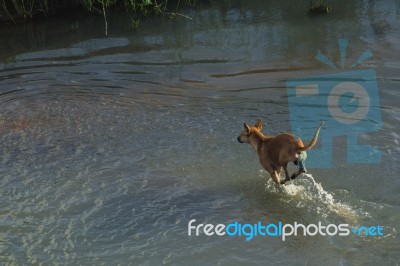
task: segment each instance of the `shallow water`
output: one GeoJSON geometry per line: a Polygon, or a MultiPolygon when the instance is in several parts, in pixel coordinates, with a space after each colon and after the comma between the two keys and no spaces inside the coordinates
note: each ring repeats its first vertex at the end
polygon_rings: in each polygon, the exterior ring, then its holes
{"type": "MultiPolygon", "coordinates": [[[[399,265],[400,181],[396,176],[399,171],[399,115],[400,7],[397,1],[338,1],[334,14],[312,18],[306,15],[307,7],[296,1],[268,1],[268,3],[234,3],[183,11],[194,20],[158,18],[143,19],[139,31],[129,30],[129,17],[111,16],[109,38],[103,38],[102,17],[55,18],[43,23],[0,30],[0,126],[2,154],[0,158],[0,229],[0,263],[13,265],[36,264],[103,265],[215,264],[328,265],[399,265]],[[383,156],[379,164],[347,164],[345,137],[334,138],[333,168],[313,169],[284,187],[277,188],[267,176],[250,147],[235,141],[243,122],[253,123],[257,117],[264,117],[264,132],[275,134],[291,129],[286,86],[287,79],[331,73],[331,69],[314,58],[319,49],[340,65],[338,42],[340,38],[348,38],[347,60],[352,63],[368,48],[374,55],[358,68],[371,68],[377,71],[382,127],[377,133],[362,135],[360,142],[376,146],[383,156]],[[243,237],[187,236],[187,224],[193,218],[199,223],[263,222],[274,223],[347,223],[353,226],[384,226],[384,237],[333,236],[290,237],[285,241],[270,237],[256,237],[248,242],[243,237]]],[[[319,160],[310,155],[308,161],[319,160]]],[[[321,134],[330,130],[327,126],[321,134]]]]}

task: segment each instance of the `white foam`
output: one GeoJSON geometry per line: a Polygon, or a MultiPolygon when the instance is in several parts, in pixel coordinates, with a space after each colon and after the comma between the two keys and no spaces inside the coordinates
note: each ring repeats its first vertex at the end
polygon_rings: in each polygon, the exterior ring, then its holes
{"type": "Polygon", "coordinates": [[[358,220],[358,214],[349,204],[338,201],[334,198],[334,194],[327,191],[322,187],[321,183],[317,183],[311,174],[303,174],[296,179],[289,182],[282,186],[277,186],[270,178],[266,185],[266,189],[271,192],[280,194],[280,196],[284,195],[283,200],[292,201],[297,201],[295,206],[299,208],[307,208],[317,212],[321,219],[325,217],[329,214],[333,213],[352,224],[358,220]]]}

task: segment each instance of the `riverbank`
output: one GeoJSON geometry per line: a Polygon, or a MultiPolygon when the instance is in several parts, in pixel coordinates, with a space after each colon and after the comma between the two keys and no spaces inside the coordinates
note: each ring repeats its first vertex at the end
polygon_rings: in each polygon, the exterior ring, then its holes
{"type": "Polygon", "coordinates": [[[150,14],[165,14],[173,16],[178,15],[177,10],[182,6],[193,6],[199,3],[195,0],[174,1],[162,0],[159,1],[155,0],[85,0],[81,1],[75,0],[62,0],[56,1],[50,0],[17,0],[11,1],[3,0],[0,5],[0,26],[24,23],[34,20],[46,18],[73,10],[80,10],[92,13],[97,13],[103,16],[106,22],[107,20],[107,13],[111,10],[116,10],[120,12],[127,12],[132,13],[132,17],[137,18],[141,16],[146,16],[150,14]]]}

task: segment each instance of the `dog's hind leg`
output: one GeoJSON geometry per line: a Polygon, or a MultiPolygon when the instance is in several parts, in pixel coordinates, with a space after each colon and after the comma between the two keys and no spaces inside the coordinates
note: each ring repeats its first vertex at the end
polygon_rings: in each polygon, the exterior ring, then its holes
{"type": "Polygon", "coordinates": [[[294,179],[303,173],[305,173],[300,169],[299,168],[298,172],[293,173],[290,178],[293,179],[294,179]]]}
{"type": "Polygon", "coordinates": [[[307,173],[307,171],[305,167],[305,161],[307,157],[307,153],[304,151],[300,153],[299,156],[298,160],[294,161],[295,165],[298,165],[299,167],[299,169],[297,173],[293,173],[291,176],[291,179],[295,179],[295,178],[303,173],[307,173]]]}
{"type": "Polygon", "coordinates": [[[304,151],[302,151],[299,155],[298,162],[299,168],[299,172],[306,173],[307,171],[305,167],[305,161],[307,157],[307,153],[304,151]]]}

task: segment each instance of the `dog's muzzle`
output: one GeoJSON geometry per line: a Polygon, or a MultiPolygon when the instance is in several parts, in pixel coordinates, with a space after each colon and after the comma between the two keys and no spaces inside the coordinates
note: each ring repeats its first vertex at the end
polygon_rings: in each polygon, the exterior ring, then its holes
{"type": "Polygon", "coordinates": [[[243,141],[241,141],[241,137],[239,137],[241,136],[237,137],[237,139],[239,143],[243,143],[243,141]]]}

